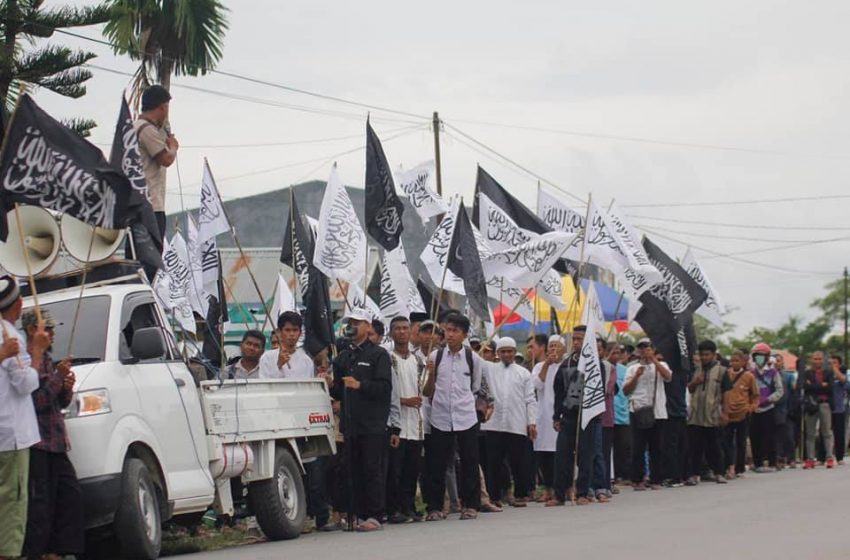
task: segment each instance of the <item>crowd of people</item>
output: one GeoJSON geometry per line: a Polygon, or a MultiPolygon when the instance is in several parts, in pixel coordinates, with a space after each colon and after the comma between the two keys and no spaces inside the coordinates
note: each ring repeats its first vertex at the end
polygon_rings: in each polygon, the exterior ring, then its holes
{"type": "Polygon", "coordinates": [[[633,347],[597,338],[605,395],[605,412],[581,424],[583,381],[578,358],[587,329],[578,325],[569,335],[531,336],[522,355],[514,338],[499,337],[483,342],[471,332],[470,320],[457,311],[444,312],[436,323],[423,314],[392,318],[387,328],[364,310],[353,310],[344,318],[345,330],[332,363],[325,353],[313,360],[296,346],[302,334],[301,317],[292,311],[279,316],[276,348],[258,357],[265,339],[259,331],[245,334],[242,361],[229,366],[233,377],[299,378],[317,376],[326,379],[338,418],[338,455],[311,463],[308,472],[309,514],[320,532],[351,528],[364,532],[382,529],[382,525],[441,520],[454,513],[467,520],[508,506],[522,508],[535,501],[549,507],[609,502],[626,486],[638,491],[697,485],[705,481],[723,485],[750,472],[768,473],[787,468],[843,465],[847,439],[847,402],[850,386],[841,357],[812,353],[807,368],[786,368],[782,356],[763,343],[722,356],[713,340],[700,341],[690,372],[669,366],[645,337],[633,347]]]}
{"type": "MultiPolygon", "coordinates": [[[[268,351],[266,334],[254,330],[244,333],[240,356],[227,363],[219,375],[232,379],[325,379],[337,422],[337,454],[306,463],[309,525],[304,529],[378,531],[385,525],[444,520],[453,513],[466,520],[537,502],[546,507],[607,503],[628,486],[637,492],[711,482],[723,485],[748,473],[768,473],[785,468],[843,465],[847,443],[848,377],[840,356],[813,352],[806,368],[792,369],[764,343],[724,358],[713,341],[700,341],[691,372],[668,365],[645,337],[633,347],[597,338],[605,399],[604,413],[582,421],[583,378],[578,359],[587,329],[577,325],[569,335],[535,335],[526,340],[524,355],[510,336],[484,341],[472,334],[469,319],[456,310],[442,313],[437,323],[424,314],[394,317],[386,327],[360,308],[345,316],[345,329],[336,347],[311,357],[300,347],[304,321],[295,311],[281,313],[268,351]]],[[[55,361],[50,353],[55,325],[48,314],[24,313],[18,284],[9,276],[0,277],[0,310],[3,342],[0,346],[0,518],[0,557],[56,558],[83,552],[83,498],[70,460],[63,411],[72,402],[75,377],[68,360],[55,361]]],[[[237,505],[244,490],[237,480],[233,485],[237,505]]]]}

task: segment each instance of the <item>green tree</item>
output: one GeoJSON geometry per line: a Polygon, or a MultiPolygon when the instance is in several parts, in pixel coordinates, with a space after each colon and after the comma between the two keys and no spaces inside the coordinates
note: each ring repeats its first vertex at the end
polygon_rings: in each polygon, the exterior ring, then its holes
{"type": "Polygon", "coordinates": [[[728,346],[733,349],[748,350],[758,342],[764,342],[776,349],[783,349],[804,357],[817,350],[825,350],[824,339],[831,329],[831,325],[822,317],[805,324],[801,316],[790,316],[786,322],[776,329],[770,329],[762,327],[756,327],[743,338],[731,338],[728,342],[728,346]]]}
{"type": "MultiPolygon", "coordinates": [[[[78,98],[86,94],[85,82],[91,78],[91,72],[81,66],[97,55],[93,53],[53,44],[35,46],[38,39],[51,38],[57,30],[94,25],[107,22],[109,11],[105,6],[81,7],[67,6],[44,8],[44,0],[1,0],[0,7],[0,30],[3,37],[3,47],[0,53],[0,106],[11,111],[22,88],[35,89],[41,87],[70,98],[78,98]]],[[[75,119],[65,123],[85,136],[95,125],[94,121],[87,119],[75,119]]]]}
{"type": "Polygon", "coordinates": [[[824,318],[830,325],[834,326],[840,324],[843,326],[845,297],[844,290],[844,277],[826,283],[825,287],[827,294],[813,301],[812,306],[819,309],[822,313],[824,318]]]}
{"type": "Polygon", "coordinates": [[[228,26],[225,16],[227,10],[219,0],[110,0],[111,14],[110,19],[104,29],[104,34],[114,46],[117,53],[129,55],[133,59],[141,62],[136,74],[133,86],[136,101],[144,88],[157,82],[169,90],[172,75],[203,75],[212,70],[222,57],[223,39],[228,26]]]}

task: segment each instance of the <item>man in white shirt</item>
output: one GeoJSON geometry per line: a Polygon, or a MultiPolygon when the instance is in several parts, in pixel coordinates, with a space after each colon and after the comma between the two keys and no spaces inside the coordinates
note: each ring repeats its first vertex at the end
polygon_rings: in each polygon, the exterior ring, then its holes
{"type": "Polygon", "coordinates": [[[303,323],[302,317],[294,311],[286,311],[278,317],[277,331],[280,345],[278,349],[265,352],[260,359],[259,366],[259,378],[276,379],[311,379],[315,377],[315,366],[313,361],[304,350],[296,347],[297,343],[301,336],[303,323]]]}
{"type": "Polygon", "coordinates": [[[490,392],[494,399],[494,413],[481,427],[486,433],[487,488],[491,499],[499,506],[502,498],[502,489],[508,487],[509,481],[503,480],[504,470],[502,466],[507,458],[514,480],[514,507],[525,507],[530,490],[532,459],[529,446],[529,439],[533,441],[537,435],[537,406],[531,374],[524,368],[515,363],[516,343],[512,337],[502,337],[497,342],[497,352],[500,362],[488,365],[487,378],[490,392]]]}
{"type": "Polygon", "coordinates": [[[426,499],[429,522],[444,519],[442,512],[446,469],[453,456],[453,450],[457,448],[461,465],[459,488],[464,507],[460,519],[476,519],[481,502],[480,490],[478,444],[479,419],[476,410],[476,394],[480,391],[482,380],[482,360],[463,344],[470,329],[470,320],[457,312],[446,316],[444,331],[446,347],[432,352],[428,361],[428,375],[423,394],[431,399],[429,449],[426,460],[429,481],[426,499]]]}
{"type": "Polygon", "coordinates": [[[27,351],[26,340],[13,324],[21,317],[22,305],[19,288],[15,280],[9,276],[1,276],[0,281],[0,326],[3,342],[0,348],[0,520],[0,558],[9,558],[21,556],[27,520],[29,457],[30,447],[41,440],[32,394],[39,386],[39,377],[37,372],[50,341],[43,320],[38,326],[33,336],[31,356],[27,351]]]}
{"type": "Polygon", "coordinates": [[[399,316],[392,319],[390,323],[390,334],[394,343],[390,354],[392,371],[393,397],[397,404],[399,412],[399,428],[393,428],[393,434],[399,437],[398,445],[390,448],[387,493],[387,512],[390,523],[409,523],[418,518],[414,503],[419,474],[424,436],[424,427],[421,411],[422,401],[422,387],[424,383],[424,362],[413,353],[409,345],[410,333],[410,323],[407,317],[399,316]]]}
{"type": "Polygon", "coordinates": [[[652,489],[660,489],[663,478],[662,463],[663,457],[662,432],[663,424],[659,421],[667,419],[666,395],[664,384],[672,380],[672,374],[667,364],[658,360],[650,339],[644,338],[637,343],[640,360],[630,365],[627,369],[623,391],[629,398],[630,406],[630,422],[633,434],[632,457],[632,482],[636,491],[646,490],[644,482],[644,455],[648,448],[650,459],[650,483],[652,489]]]}
{"type": "Polygon", "coordinates": [[[534,440],[534,449],[544,488],[544,494],[540,501],[545,503],[553,498],[552,490],[554,479],[554,457],[556,449],[557,433],[554,429],[552,420],[554,412],[554,389],[553,384],[558,370],[566,355],[566,346],[563,339],[560,335],[554,334],[548,338],[548,351],[543,360],[535,365],[531,375],[532,380],[537,396],[538,406],[536,423],[537,429],[537,436],[534,440]]]}
{"type": "Polygon", "coordinates": [[[259,371],[259,362],[264,350],[266,338],[264,334],[257,330],[247,330],[243,336],[240,346],[240,359],[225,368],[226,379],[256,379],[260,377],[259,371]]]}

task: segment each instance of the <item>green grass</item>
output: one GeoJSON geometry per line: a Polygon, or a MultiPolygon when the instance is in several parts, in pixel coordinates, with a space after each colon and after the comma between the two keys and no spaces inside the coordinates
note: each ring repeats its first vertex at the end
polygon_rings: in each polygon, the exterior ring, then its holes
{"type": "Polygon", "coordinates": [[[220,529],[208,528],[199,528],[194,536],[184,529],[175,529],[165,532],[163,536],[161,556],[166,556],[216,550],[251,544],[264,541],[257,530],[249,530],[238,524],[235,528],[225,527],[220,529]]]}

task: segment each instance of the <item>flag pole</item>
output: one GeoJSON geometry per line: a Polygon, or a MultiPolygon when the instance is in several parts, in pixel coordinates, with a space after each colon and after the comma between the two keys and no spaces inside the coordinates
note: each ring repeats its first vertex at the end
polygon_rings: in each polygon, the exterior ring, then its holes
{"type": "MultiPolygon", "coordinates": [[[[293,185],[290,185],[289,191],[290,205],[290,237],[291,261],[291,266],[293,274],[294,286],[293,298],[297,306],[297,296],[299,291],[298,276],[296,269],[295,241],[295,228],[294,197],[293,185]]],[[[275,328],[275,324],[271,327],[275,328]]]]}
{"type": "Polygon", "coordinates": [[[85,264],[84,264],[80,287],[80,292],[78,297],[68,343],[68,349],[66,355],[70,358],[74,339],[83,297],[89,267],[88,264],[90,260],[94,242],[96,235],[96,227],[92,226],[92,233],[85,264]]]}
{"type": "MultiPolygon", "coordinates": [[[[225,288],[231,299],[246,318],[250,316],[253,317],[253,314],[246,310],[242,303],[236,298],[231,286],[222,275],[222,281],[225,288]]],[[[255,326],[259,326],[259,322],[254,317],[255,326]]]]}
{"type": "MultiPolygon", "coordinates": [[[[267,321],[271,326],[272,330],[276,330],[276,325],[272,318],[267,315],[261,327],[261,331],[264,331],[267,321]]],[[[275,281],[272,292],[273,292],[275,298],[277,298],[277,291],[281,277],[278,273],[278,277],[275,281]]]]}
{"type": "Polygon", "coordinates": [[[440,148],[439,132],[441,121],[437,111],[434,111],[432,121],[434,140],[435,158],[436,180],[437,194],[442,197],[441,157],[440,148]]]}
{"type": "Polygon", "coordinates": [[[608,332],[606,336],[606,343],[610,341],[610,337],[614,329],[614,323],[617,319],[618,314],[622,303],[624,300],[624,291],[621,291],[619,297],[617,305],[615,311],[611,326],[609,328],[608,332]]]}
{"type": "Polygon", "coordinates": [[[563,331],[566,332],[568,325],[576,305],[580,300],[581,283],[580,282],[585,264],[585,248],[587,244],[587,234],[589,230],[589,225],[592,197],[592,193],[589,193],[585,222],[585,227],[583,233],[584,238],[583,239],[580,251],[580,258],[577,271],[576,292],[575,297],[568,310],[565,320],[563,331]]]}
{"type": "Polygon", "coordinates": [[[21,206],[16,201],[14,208],[17,229],[21,248],[24,258],[26,266],[28,279],[34,303],[36,317],[39,324],[42,324],[42,315],[38,299],[38,295],[31,264],[28,252],[25,245],[23,229],[19,208],[21,206]]]}
{"type": "MultiPolygon", "coordinates": [[[[504,277],[501,277],[500,284],[499,302],[499,306],[500,310],[503,305],[503,299],[504,281],[504,277]]],[[[497,333],[501,338],[501,323],[500,325],[497,333]]],[[[507,319],[504,317],[502,318],[506,321],[507,319]]],[[[506,316],[509,318],[510,316],[511,315],[506,316]]]]}
{"type": "Polygon", "coordinates": [[[207,159],[205,156],[204,164],[212,179],[213,187],[219,200],[220,206],[230,227],[230,233],[239,252],[243,262],[262,305],[266,315],[270,314],[255,276],[252,271],[248,260],[242,247],[233,224],[222,201],[219,191],[207,159]]]}

